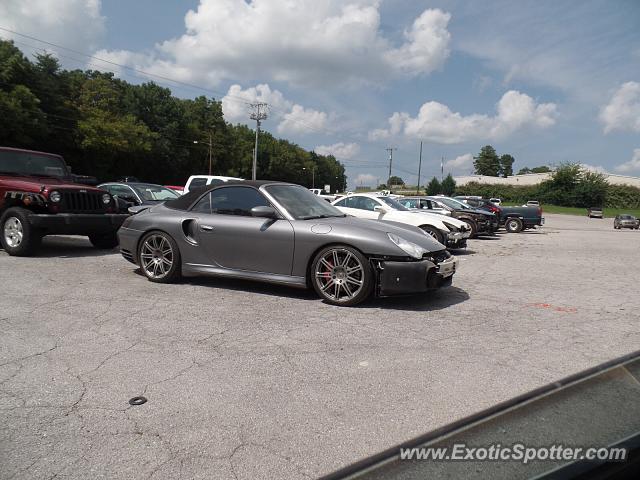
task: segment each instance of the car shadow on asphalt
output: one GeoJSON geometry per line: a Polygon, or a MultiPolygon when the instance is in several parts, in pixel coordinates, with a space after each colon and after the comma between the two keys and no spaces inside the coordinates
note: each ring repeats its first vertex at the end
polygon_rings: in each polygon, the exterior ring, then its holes
{"type": "Polygon", "coordinates": [[[477,252],[471,249],[452,249],[451,248],[450,253],[455,256],[459,256],[472,255],[477,253],[477,252]]]}
{"type": "Polygon", "coordinates": [[[375,308],[387,310],[395,310],[423,312],[442,310],[465,301],[470,298],[466,291],[454,286],[453,286],[426,293],[417,295],[398,296],[381,298],[371,298],[354,308],[375,308]]]}
{"type": "Polygon", "coordinates": [[[41,246],[35,253],[34,257],[51,258],[65,258],[94,257],[110,255],[119,253],[117,247],[113,249],[98,249],[92,246],[87,237],[70,237],[48,236],[43,238],[41,246]]]}

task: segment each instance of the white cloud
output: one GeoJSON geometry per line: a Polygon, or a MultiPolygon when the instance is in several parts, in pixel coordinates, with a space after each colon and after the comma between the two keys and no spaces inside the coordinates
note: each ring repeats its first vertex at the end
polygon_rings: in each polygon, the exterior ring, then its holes
{"type": "Polygon", "coordinates": [[[450,53],[449,46],[451,36],[447,28],[451,15],[438,9],[430,9],[424,11],[414,22],[410,30],[404,32],[406,42],[399,48],[390,50],[385,53],[385,57],[390,64],[411,75],[417,75],[423,73],[429,73],[441,67],[450,53]]]}
{"type": "Polygon", "coordinates": [[[354,182],[355,186],[364,186],[377,187],[378,177],[371,174],[366,173],[364,174],[360,174],[355,177],[354,182]]]}
{"type": "Polygon", "coordinates": [[[385,138],[402,133],[408,137],[445,144],[452,144],[475,140],[501,139],[519,130],[526,128],[546,128],[554,125],[556,114],[556,105],[552,103],[536,104],[532,97],[514,90],[505,93],[496,106],[497,113],[493,116],[482,114],[474,114],[465,116],[457,112],[453,112],[445,105],[434,101],[428,102],[422,105],[416,117],[412,117],[407,113],[394,113],[389,119],[389,128],[373,130],[369,134],[369,138],[373,140],[385,138]]]}
{"type": "Polygon", "coordinates": [[[446,169],[451,170],[461,170],[469,167],[473,165],[474,159],[472,153],[468,153],[459,156],[454,159],[446,161],[444,165],[446,169]]]}
{"type": "Polygon", "coordinates": [[[623,84],[618,89],[613,95],[609,103],[601,110],[599,118],[604,125],[604,132],[608,133],[615,130],[640,132],[640,83],[631,81],[623,84]]]}
{"type": "Polygon", "coordinates": [[[271,89],[268,84],[261,84],[243,90],[240,85],[235,84],[230,87],[227,93],[221,100],[224,115],[226,120],[232,123],[249,123],[249,103],[256,102],[264,102],[269,104],[269,118],[277,122],[277,131],[281,134],[300,134],[317,133],[326,128],[330,116],[325,112],[303,107],[286,99],[280,91],[271,89]]]}
{"type": "Polygon", "coordinates": [[[640,148],[634,149],[632,159],[622,164],[615,167],[616,171],[621,173],[640,172],[640,148]]]}
{"type": "Polygon", "coordinates": [[[181,37],[165,40],[142,58],[129,57],[128,66],[173,78],[213,87],[223,81],[269,79],[293,84],[322,86],[352,84],[381,84],[394,75],[413,75],[428,74],[442,65],[449,54],[450,35],[446,28],[451,15],[440,10],[425,10],[405,34],[405,42],[396,48],[380,33],[379,0],[328,0],[320,2],[316,0],[201,0],[196,10],[190,10],[185,17],[186,32],[181,37]]]}
{"type": "Polygon", "coordinates": [[[347,143],[339,142],[332,145],[322,145],[318,146],[314,149],[317,154],[324,155],[333,155],[336,159],[341,160],[347,160],[352,158],[357,155],[360,151],[360,146],[355,143],[347,143]]]}
{"type": "MultiPolygon", "coordinates": [[[[101,0],[1,0],[0,5],[0,24],[7,29],[46,40],[51,43],[57,44],[82,51],[95,49],[105,30],[105,19],[101,14],[101,0]]],[[[7,32],[2,31],[2,37],[7,36],[21,42],[38,45],[38,43],[7,32]]],[[[55,46],[41,45],[47,49],[55,50],[55,46]]],[[[21,49],[26,50],[23,45],[18,45],[21,49]]]]}

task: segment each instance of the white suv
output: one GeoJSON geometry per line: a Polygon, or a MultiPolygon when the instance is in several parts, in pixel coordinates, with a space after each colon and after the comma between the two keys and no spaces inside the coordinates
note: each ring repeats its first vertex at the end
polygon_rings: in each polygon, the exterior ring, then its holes
{"type": "Polygon", "coordinates": [[[191,175],[187,181],[184,188],[184,194],[188,193],[192,188],[201,187],[211,185],[216,185],[231,181],[240,181],[245,180],[241,178],[221,176],[201,175],[191,175]]]}

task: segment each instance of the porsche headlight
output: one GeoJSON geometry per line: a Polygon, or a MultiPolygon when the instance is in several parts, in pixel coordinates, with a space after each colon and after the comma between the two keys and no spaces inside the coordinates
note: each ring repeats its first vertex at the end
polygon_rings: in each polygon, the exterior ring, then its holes
{"type": "Polygon", "coordinates": [[[108,205],[110,202],[111,204],[111,198],[112,198],[110,194],[106,193],[102,195],[102,200],[105,205],[108,205]]]}
{"type": "Polygon", "coordinates": [[[401,249],[410,256],[417,259],[422,259],[423,254],[427,253],[427,250],[412,242],[410,242],[392,233],[388,233],[389,239],[401,249]]]}
{"type": "Polygon", "coordinates": [[[49,195],[49,199],[52,203],[56,203],[60,202],[62,197],[60,192],[56,191],[52,191],[49,195]]]}

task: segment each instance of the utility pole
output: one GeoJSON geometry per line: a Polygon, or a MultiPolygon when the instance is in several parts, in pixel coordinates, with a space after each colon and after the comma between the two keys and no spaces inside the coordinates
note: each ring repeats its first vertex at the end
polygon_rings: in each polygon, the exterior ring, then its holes
{"type": "Polygon", "coordinates": [[[393,150],[397,150],[397,148],[393,147],[388,147],[384,149],[389,152],[389,172],[387,182],[387,188],[389,188],[389,181],[391,177],[392,170],[393,150]]]}
{"type": "Polygon", "coordinates": [[[444,171],[444,157],[442,157],[441,160],[441,184],[442,182],[444,177],[443,173],[444,171]]]}
{"type": "Polygon", "coordinates": [[[256,102],[249,105],[252,111],[250,115],[251,119],[256,121],[256,131],[254,152],[253,157],[252,176],[252,180],[256,180],[257,168],[257,164],[258,142],[261,121],[267,119],[267,113],[268,103],[256,102]]]}
{"type": "Polygon", "coordinates": [[[421,194],[420,193],[420,182],[421,172],[422,152],[423,143],[421,140],[420,144],[419,163],[418,174],[417,191],[417,195],[421,194]]]}
{"type": "Polygon", "coordinates": [[[209,142],[200,141],[194,140],[193,143],[196,144],[202,143],[208,145],[208,158],[209,162],[208,175],[212,175],[212,134],[213,133],[209,132],[209,142]]]}

